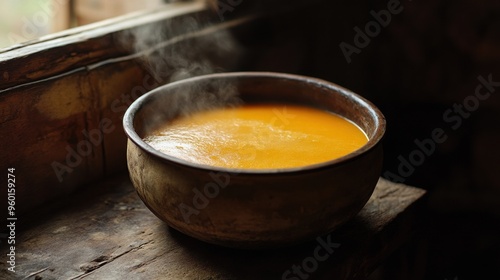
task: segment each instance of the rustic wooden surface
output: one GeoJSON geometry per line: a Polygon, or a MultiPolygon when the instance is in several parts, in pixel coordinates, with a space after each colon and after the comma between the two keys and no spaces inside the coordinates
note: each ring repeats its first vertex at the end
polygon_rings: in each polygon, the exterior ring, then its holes
{"type": "MultiPolygon", "coordinates": [[[[178,57],[183,55],[171,49],[189,45],[202,46],[209,52],[216,48],[207,43],[208,38],[217,38],[218,34],[227,32],[228,28],[243,24],[245,20],[239,20],[211,23],[210,18],[214,14],[207,11],[203,3],[181,3],[175,10],[170,6],[153,11],[128,16],[55,34],[41,40],[14,47],[0,52],[0,143],[1,151],[0,170],[16,167],[16,199],[18,203],[16,213],[20,215],[55,198],[70,193],[80,187],[126,169],[126,137],[122,128],[122,117],[126,109],[134,99],[169,80],[165,74],[160,80],[141,61],[150,54],[158,52],[173,53],[178,57]],[[165,26],[171,27],[165,38],[152,36],[153,42],[139,48],[134,47],[134,39],[139,29],[146,35],[165,26]],[[96,131],[101,134],[101,141],[90,143],[84,132],[96,131]],[[69,151],[87,150],[85,144],[91,144],[91,152],[76,156],[69,151]],[[188,28],[176,28],[197,19],[201,22],[188,28]],[[99,131],[104,120],[110,129],[99,131]]],[[[214,61],[221,58],[216,55],[207,55],[207,59],[212,60],[215,67],[229,68],[223,63],[232,63],[231,60],[214,61]]],[[[196,65],[198,58],[186,57],[192,65],[196,65]]],[[[8,200],[1,200],[0,205],[6,210],[8,200]]],[[[172,67],[172,73],[182,66],[163,65],[172,67]]],[[[1,212],[0,218],[6,218],[6,212],[1,212]]],[[[201,52],[193,51],[200,57],[205,54],[201,52]]],[[[221,51],[219,56],[228,54],[221,51]]]]}
{"type": "MultiPolygon", "coordinates": [[[[121,176],[107,181],[85,191],[81,191],[71,198],[34,216],[21,218],[17,223],[24,226],[24,230],[18,229],[16,240],[16,274],[8,273],[5,261],[0,262],[0,279],[70,279],[282,279],[283,273],[294,265],[301,265],[304,259],[313,256],[314,249],[320,244],[316,241],[288,248],[260,251],[247,251],[224,248],[200,242],[171,229],[153,215],[138,198],[128,178],[121,176]]],[[[415,229],[420,201],[425,194],[424,190],[394,183],[380,179],[374,194],[358,216],[338,230],[322,238],[341,245],[324,261],[318,263],[318,269],[310,274],[308,279],[362,279],[409,238],[415,229]]],[[[6,256],[8,250],[2,245],[0,256],[6,256]]],[[[289,277],[284,279],[301,279],[289,277]]]]}

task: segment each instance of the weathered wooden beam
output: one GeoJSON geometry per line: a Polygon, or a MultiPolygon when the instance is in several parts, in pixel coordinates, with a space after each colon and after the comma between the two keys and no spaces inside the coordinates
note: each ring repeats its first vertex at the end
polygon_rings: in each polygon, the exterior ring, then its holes
{"type": "MultiPolygon", "coordinates": [[[[130,33],[139,28],[153,28],[165,24],[175,18],[191,17],[201,19],[207,19],[211,13],[207,13],[205,5],[199,1],[191,3],[182,3],[167,5],[165,7],[146,12],[141,12],[112,19],[68,30],[43,37],[38,40],[28,42],[0,51],[0,94],[7,89],[29,83],[52,77],[111,58],[129,54],[134,50],[123,44],[123,40],[130,40],[129,44],[133,44],[133,37],[125,38],[126,33],[130,33]]],[[[186,29],[180,29],[176,32],[173,28],[172,35],[182,35],[186,29]]]]}
{"type": "MultiPolygon", "coordinates": [[[[216,16],[198,2],[165,7],[161,9],[63,32],[19,47],[14,47],[0,54],[0,147],[2,147],[0,169],[16,168],[16,180],[17,214],[21,214],[56,197],[69,193],[79,187],[126,168],[125,158],[126,138],[122,129],[121,119],[127,107],[136,98],[166,81],[181,68],[204,62],[225,68],[236,60],[229,50],[215,46],[214,39],[229,29],[248,22],[249,18],[221,22],[209,20],[216,16]],[[151,61],[160,63],[154,66],[168,68],[162,75],[156,75],[141,61],[154,57],[151,61]],[[177,65],[171,61],[185,55],[183,64],[177,65]],[[139,47],[135,46],[143,38],[152,39],[139,47]],[[196,46],[190,53],[187,46],[196,46]],[[145,36],[137,37],[141,32],[145,32],[145,36]],[[165,53],[171,56],[167,58],[161,57],[165,53]],[[152,31],[163,32],[158,34],[151,34],[152,31]]],[[[6,199],[0,205],[6,205],[6,199]]]]}

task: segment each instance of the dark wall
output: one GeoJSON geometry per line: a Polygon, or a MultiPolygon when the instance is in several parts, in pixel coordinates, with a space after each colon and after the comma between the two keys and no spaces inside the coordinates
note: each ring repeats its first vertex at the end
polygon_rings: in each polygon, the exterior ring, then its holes
{"type": "Polygon", "coordinates": [[[279,71],[304,74],[321,78],[340,84],[370,99],[381,109],[387,118],[388,128],[385,140],[385,177],[429,190],[428,213],[422,235],[428,250],[424,257],[424,264],[414,268],[428,279],[470,279],[483,275],[500,275],[500,231],[500,162],[500,96],[500,2],[495,0],[474,1],[470,0],[455,1],[408,0],[404,1],[314,1],[291,13],[285,13],[262,21],[252,29],[239,33],[240,40],[252,49],[243,64],[245,69],[279,71]],[[356,27],[365,34],[367,25],[372,36],[363,39],[356,27]],[[436,130],[440,133],[437,142],[432,138],[436,130]],[[380,17],[382,22],[377,24],[375,17],[380,17]]]}

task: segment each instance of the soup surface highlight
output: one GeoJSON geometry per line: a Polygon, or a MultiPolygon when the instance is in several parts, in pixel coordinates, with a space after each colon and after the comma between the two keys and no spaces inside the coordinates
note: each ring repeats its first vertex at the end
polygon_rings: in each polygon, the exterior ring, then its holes
{"type": "Polygon", "coordinates": [[[242,169],[266,169],[300,167],[329,161],[346,155],[362,147],[369,140],[364,132],[353,123],[333,113],[305,106],[278,104],[252,104],[231,108],[223,108],[195,113],[189,116],[178,118],[165,124],[144,139],[152,147],[166,154],[189,162],[213,166],[242,169]]]}

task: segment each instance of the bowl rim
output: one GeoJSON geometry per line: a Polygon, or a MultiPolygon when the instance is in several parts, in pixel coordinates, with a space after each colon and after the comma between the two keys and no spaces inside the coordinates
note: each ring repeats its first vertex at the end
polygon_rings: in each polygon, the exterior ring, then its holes
{"type": "Polygon", "coordinates": [[[197,76],[165,84],[154,89],[144,94],[134,101],[126,111],[123,117],[123,124],[124,130],[129,140],[148,153],[162,160],[174,163],[180,165],[201,170],[234,174],[274,174],[295,173],[320,169],[342,164],[350,161],[366,153],[377,146],[381,141],[385,133],[386,127],[386,121],[384,116],[378,108],[373,103],[361,96],[347,89],[336,84],[322,79],[307,76],[285,73],[271,72],[247,71],[245,72],[224,72],[197,76]],[[375,117],[376,127],[372,137],[360,148],[344,156],[323,162],[304,166],[287,168],[250,169],[240,168],[229,168],[196,163],[191,162],[165,154],[155,149],[144,141],[137,133],[134,128],[134,118],[137,111],[141,109],[148,99],[157,94],[164,91],[167,88],[203,80],[231,78],[243,77],[248,78],[267,78],[291,80],[311,84],[317,87],[323,87],[354,99],[356,103],[360,104],[371,111],[375,117]]]}

